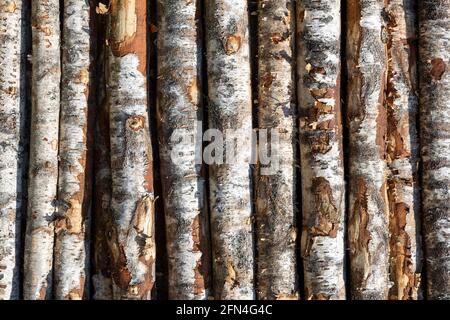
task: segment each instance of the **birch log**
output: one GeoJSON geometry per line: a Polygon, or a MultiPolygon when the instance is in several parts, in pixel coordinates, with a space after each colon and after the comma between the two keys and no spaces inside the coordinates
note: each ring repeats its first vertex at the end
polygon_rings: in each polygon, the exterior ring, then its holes
{"type": "Polygon", "coordinates": [[[110,5],[108,31],[109,55],[107,85],[108,100],[110,111],[111,172],[112,178],[112,194],[111,205],[113,226],[108,239],[112,257],[113,295],[115,299],[151,299],[151,294],[155,279],[154,193],[153,188],[153,166],[147,105],[146,36],[147,26],[146,22],[147,12],[146,0],[111,0],[110,5]]]}
{"type": "Polygon", "coordinates": [[[23,31],[23,24],[26,6],[21,0],[9,1],[3,1],[0,5],[0,119],[1,126],[0,133],[0,239],[1,246],[0,251],[0,300],[18,299],[20,295],[19,275],[21,255],[20,251],[21,245],[21,218],[23,210],[25,155],[23,136],[24,121],[26,117],[24,81],[25,69],[23,60],[25,44],[25,39],[23,31]]]}
{"type": "Polygon", "coordinates": [[[60,16],[58,0],[49,0],[47,1],[33,1],[31,6],[32,40],[32,103],[29,174],[28,209],[27,226],[25,243],[23,299],[51,299],[54,234],[54,223],[56,208],[58,169],[58,138],[60,99],[60,16]]]}
{"type": "Polygon", "coordinates": [[[93,264],[92,279],[94,292],[92,297],[97,300],[108,300],[112,299],[112,289],[111,264],[107,239],[108,231],[111,227],[111,212],[110,208],[111,196],[111,176],[110,161],[109,138],[109,117],[106,109],[106,105],[101,105],[97,117],[95,130],[96,134],[95,151],[95,164],[94,162],[95,177],[93,217],[94,222],[93,235],[94,239],[93,254],[93,264]]]}
{"type": "Polygon", "coordinates": [[[94,129],[95,133],[94,138],[94,183],[93,206],[93,244],[92,273],[93,299],[98,300],[112,300],[112,295],[111,259],[109,253],[107,237],[108,233],[112,226],[111,212],[110,208],[111,200],[111,181],[109,123],[109,108],[106,98],[105,55],[108,54],[105,44],[106,19],[104,15],[100,15],[97,20],[98,32],[96,85],[96,91],[97,95],[96,104],[96,116],[94,129]]]}
{"type": "Polygon", "coordinates": [[[249,164],[250,159],[252,126],[248,21],[247,2],[239,0],[212,0],[206,2],[205,14],[209,101],[208,112],[209,129],[216,129],[225,134],[237,129],[238,143],[226,143],[225,149],[221,150],[222,143],[219,138],[206,148],[204,154],[209,154],[209,147],[215,148],[216,161],[210,167],[210,186],[211,226],[213,254],[213,285],[217,299],[253,299],[255,295],[254,290],[254,274],[253,270],[254,258],[252,227],[251,184],[251,172],[249,164]],[[225,159],[226,163],[221,164],[221,154],[233,154],[235,150],[240,160],[225,159]]]}
{"type": "MultiPolygon", "coordinates": [[[[342,126],[340,85],[341,51],[340,45],[341,31],[341,2],[333,0],[326,1],[307,0],[298,2],[297,14],[298,18],[298,93],[300,116],[301,172],[302,188],[303,226],[301,242],[301,250],[304,266],[305,299],[345,299],[344,267],[345,199],[344,164],[342,144],[343,136],[342,126]]],[[[351,90],[359,90],[353,86],[351,90]]]]}
{"type": "Polygon", "coordinates": [[[89,261],[88,251],[89,247],[89,240],[86,233],[90,217],[89,174],[87,170],[87,136],[89,108],[91,48],[90,41],[90,6],[88,1],[66,0],[64,4],[62,64],[61,109],[60,124],[58,186],[58,217],[55,224],[54,275],[55,286],[54,290],[56,299],[65,299],[76,300],[83,299],[87,285],[89,261]]]}
{"type": "Polygon", "coordinates": [[[93,293],[93,298],[97,300],[108,300],[112,299],[111,259],[110,258],[107,239],[108,232],[112,227],[110,206],[111,200],[111,174],[110,161],[109,138],[109,122],[108,111],[105,105],[102,104],[97,115],[96,125],[95,130],[96,134],[95,147],[95,164],[94,162],[95,177],[93,217],[94,222],[93,235],[93,269],[92,273],[93,293]]]}
{"type": "Polygon", "coordinates": [[[347,113],[349,132],[349,214],[348,238],[350,251],[351,295],[353,299],[387,299],[389,286],[389,227],[385,151],[385,137],[387,132],[386,115],[384,100],[386,77],[386,31],[383,24],[384,0],[361,0],[347,3],[348,32],[347,37],[348,87],[348,108],[347,113]]]}
{"type": "MultiPolygon", "coordinates": [[[[296,200],[295,174],[296,152],[295,146],[296,134],[296,118],[293,69],[293,50],[295,34],[294,6],[292,1],[265,0],[259,2],[259,31],[258,36],[259,42],[258,65],[259,99],[258,117],[260,130],[273,131],[278,134],[279,139],[277,163],[266,163],[261,165],[256,183],[256,233],[257,255],[257,293],[258,299],[298,299],[298,290],[296,272],[296,210],[295,206],[296,200]],[[264,169],[269,170],[271,166],[278,165],[275,172],[264,173],[264,169]]],[[[266,148],[266,142],[260,141],[260,147],[275,152],[274,148],[266,148]]]]}
{"type": "Polygon", "coordinates": [[[450,74],[449,70],[450,58],[450,35],[448,31],[450,27],[450,2],[446,0],[433,1],[425,0],[419,2],[419,19],[420,91],[420,99],[421,109],[420,113],[423,180],[422,181],[422,203],[427,275],[427,290],[429,299],[450,299],[450,156],[450,102],[449,98],[450,86],[450,74]]]}
{"type": "Polygon", "coordinates": [[[393,284],[390,289],[389,298],[401,300],[421,298],[420,283],[422,261],[420,231],[419,192],[417,176],[419,146],[416,123],[418,108],[417,89],[418,91],[415,44],[416,26],[414,1],[390,0],[386,8],[388,40],[387,91],[385,102],[387,114],[386,158],[389,171],[388,180],[388,191],[390,226],[390,277],[393,284]]]}
{"type": "Polygon", "coordinates": [[[200,68],[201,58],[199,17],[200,11],[199,1],[171,0],[159,0],[158,5],[158,101],[157,105],[160,159],[166,221],[167,248],[169,265],[169,299],[206,299],[209,294],[209,271],[210,265],[208,220],[205,202],[205,184],[201,164],[196,164],[196,157],[199,151],[195,142],[198,133],[202,133],[202,116],[200,87],[201,73],[200,68]],[[180,144],[180,137],[187,139],[186,144],[180,144]],[[184,147],[179,155],[180,146],[184,147]]]}

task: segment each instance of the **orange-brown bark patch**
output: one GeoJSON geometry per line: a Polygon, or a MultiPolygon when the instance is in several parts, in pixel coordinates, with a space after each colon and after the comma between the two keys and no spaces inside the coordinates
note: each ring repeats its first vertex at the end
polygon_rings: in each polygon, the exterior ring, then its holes
{"type": "Polygon", "coordinates": [[[146,21],[147,17],[147,7],[146,0],[111,0],[110,5],[110,18],[109,43],[112,51],[115,56],[122,57],[128,54],[133,53],[137,55],[139,59],[139,63],[138,70],[144,75],[146,75],[146,60],[147,44],[146,37],[147,25],[146,21]]]}
{"type": "Polygon", "coordinates": [[[446,70],[446,65],[444,61],[440,58],[435,58],[431,60],[432,67],[431,72],[432,78],[437,81],[441,79],[446,70]]]}
{"type": "Polygon", "coordinates": [[[231,34],[226,37],[224,44],[225,53],[228,55],[231,55],[239,51],[241,46],[241,38],[239,35],[231,34]]]}

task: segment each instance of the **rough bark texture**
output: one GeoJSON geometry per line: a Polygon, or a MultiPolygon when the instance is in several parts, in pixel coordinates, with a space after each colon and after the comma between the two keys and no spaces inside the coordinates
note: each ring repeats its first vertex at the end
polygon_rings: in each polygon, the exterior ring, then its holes
{"type": "Polygon", "coordinates": [[[105,36],[106,22],[103,15],[97,18],[98,32],[98,45],[96,89],[97,94],[95,127],[94,176],[95,181],[93,199],[93,246],[92,273],[93,299],[100,300],[108,300],[112,299],[112,290],[111,261],[109,253],[107,238],[108,232],[111,228],[111,212],[110,208],[111,200],[111,183],[109,121],[109,109],[106,97],[105,56],[108,52],[105,43],[105,36]]]}
{"type": "Polygon", "coordinates": [[[417,299],[421,297],[420,287],[422,259],[420,231],[419,192],[417,175],[419,146],[416,123],[418,108],[418,90],[415,46],[416,32],[414,0],[389,0],[386,8],[388,40],[387,46],[388,62],[387,86],[385,100],[387,115],[386,158],[389,171],[388,176],[388,185],[390,245],[390,278],[393,284],[390,289],[389,298],[398,300],[417,299]]]}
{"type": "Polygon", "coordinates": [[[27,7],[19,0],[1,2],[0,7],[0,113],[0,225],[0,300],[18,299],[20,295],[19,275],[21,256],[20,250],[21,246],[21,218],[23,210],[24,178],[25,165],[24,134],[25,109],[24,66],[24,57],[25,39],[23,29],[24,14],[27,7]]]}
{"type": "MultiPolygon", "coordinates": [[[[253,299],[255,295],[254,290],[252,218],[251,193],[251,172],[250,167],[252,120],[250,79],[248,14],[246,1],[236,0],[212,0],[205,3],[206,33],[209,101],[208,110],[209,129],[219,129],[224,134],[226,129],[241,129],[241,135],[236,150],[240,159],[234,163],[214,164],[210,166],[210,191],[211,223],[213,254],[213,284],[216,298],[225,299],[253,299]]],[[[226,145],[223,153],[233,152],[234,145],[226,145]]]]}
{"type": "Polygon", "coordinates": [[[296,242],[297,232],[295,220],[296,216],[296,198],[295,175],[296,151],[295,145],[296,137],[296,115],[294,71],[293,66],[294,62],[293,51],[295,32],[294,5],[293,1],[265,0],[259,2],[258,30],[259,48],[258,75],[259,97],[258,120],[260,129],[275,130],[279,136],[278,154],[279,158],[279,169],[271,175],[263,175],[260,169],[256,182],[256,206],[257,282],[257,293],[258,299],[298,299],[298,292],[296,267],[296,242]]]}
{"type": "Polygon", "coordinates": [[[351,285],[351,295],[353,299],[387,299],[389,287],[389,221],[387,191],[385,151],[385,137],[387,132],[386,117],[386,110],[383,104],[386,79],[386,32],[383,21],[384,11],[384,0],[362,0],[347,2],[347,17],[348,21],[347,36],[348,86],[348,107],[347,114],[349,130],[349,205],[348,238],[350,251],[351,285]]]}
{"type": "Polygon", "coordinates": [[[419,2],[419,21],[420,87],[420,98],[421,108],[420,115],[421,129],[423,185],[422,191],[423,219],[427,271],[428,299],[450,299],[450,158],[450,96],[450,74],[449,70],[450,58],[450,1],[446,0],[431,1],[424,0],[419,2]]]}
{"type": "Polygon", "coordinates": [[[199,16],[200,8],[198,1],[175,0],[159,0],[158,5],[158,100],[157,104],[160,158],[166,220],[166,230],[169,273],[169,299],[204,299],[208,297],[210,289],[209,271],[210,263],[208,222],[205,201],[205,184],[201,164],[196,164],[197,146],[195,142],[198,133],[202,134],[202,128],[197,121],[202,121],[201,94],[201,76],[200,69],[201,57],[199,16]],[[183,146],[181,158],[175,161],[172,157],[172,153],[179,149],[180,141],[174,138],[175,130],[182,130],[184,136],[189,138],[189,143],[183,146]]]}
{"type": "Polygon", "coordinates": [[[32,1],[32,91],[32,109],[30,147],[29,185],[28,200],[28,214],[25,244],[24,287],[23,293],[25,299],[51,299],[54,232],[54,221],[56,217],[56,204],[58,172],[58,136],[60,101],[60,23],[59,0],[49,0],[47,1],[32,1]]]}
{"type": "Polygon", "coordinates": [[[89,1],[67,0],[64,3],[62,62],[61,106],[59,152],[58,207],[58,213],[55,225],[54,273],[55,289],[55,299],[65,299],[78,300],[83,298],[88,281],[89,254],[89,243],[86,232],[89,226],[90,214],[89,174],[87,167],[88,115],[91,78],[90,67],[91,60],[90,31],[90,8],[89,1]]]}
{"type": "Polygon", "coordinates": [[[111,205],[113,226],[108,236],[108,240],[112,258],[113,294],[115,299],[150,299],[155,277],[154,195],[153,188],[153,166],[147,105],[146,46],[147,15],[146,0],[112,0],[110,4],[108,32],[109,53],[107,85],[108,100],[110,111],[111,171],[112,177],[112,194],[111,205]]]}
{"type": "Polygon", "coordinates": [[[343,135],[342,127],[340,85],[341,50],[340,46],[341,30],[340,1],[332,0],[327,1],[307,0],[298,2],[298,93],[300,116],[300,127],[303,227],[301,241],[301,252],[304,264],[304,277],[305,299],[345,299],[344,266],[345,202],[344,163],[342,145],[343,135]]]}

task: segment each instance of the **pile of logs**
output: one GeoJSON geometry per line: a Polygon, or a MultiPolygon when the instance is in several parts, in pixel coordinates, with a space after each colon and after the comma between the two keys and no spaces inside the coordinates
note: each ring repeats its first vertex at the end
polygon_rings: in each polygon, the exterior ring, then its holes
{"type": "Polygon", "coordinates": [[[0,299],[270,299],[368,299],[391,300],[450,299],[450,1],[444,0],[61,0],[0,0],[0,299]],[[277,169],[270,171],[261,157],[261,149],[277,160],[277,169]],[[239,132],[236,137],[221,144],[216,133],[239,132]],[[277,144],[268,145],[267,139],[277,137],[277,144]],[[237,161],[227,161],[232,153],[238,154],[237,161]],[[214,161],[203,159],[209,151],[214,161]]]}

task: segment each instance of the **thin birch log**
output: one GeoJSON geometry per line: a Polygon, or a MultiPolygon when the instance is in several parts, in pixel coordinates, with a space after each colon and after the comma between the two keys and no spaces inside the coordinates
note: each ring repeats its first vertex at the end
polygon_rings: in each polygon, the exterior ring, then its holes
{"type": "Polygon", "coordinates": [[[153,166],[147,104],[146,47],[147,13],[146,0],[111,0],[109,9],[108,40],[109,44],[107,90],[110,113],[111,168],[112,182],[112,194],[111,205],[113,226],[108,239],[112,259],[113,293],[114,299],[150,299],[155,279],[154,193],[153,188],[153,166]]]}
{"type": "MultiPolygon", "coordinates": [[[[298,2],[297,14],[298,18],[298,93],[300,116],[300,130],[303,226],[301,242],[301,250],[304,266],[305,299],[345,299],[344,243],[345,231],[345,195],[344,164],[342,144],[343,136],[342,126],[340,85],[341,51],[340,43],[341,33],[341,1],[330,0],[324,1],[306,0],[298,2]]],[[[351,90],[359,90],[354,86],[351,90]]]]}
{"type": "Polygon", "coordinates": [[[295,204],[296,200],[295,174],[296,152],[295,147],[296,133],[295,86],[293,70],[293,59],[295,31],[294,6],[292,1],[264,0],[259,2],[259,31],[258,35],[259,43],[258,63],[259,101],[258,116],[260,129],[269,131],[275,130],[279,137],[278,154],[278,167],[276,171],[267,175],[263,172],[264,168],[260,168],[256,183],[256,227],[257,271],[256,278],[258,299],[298,299],[298,295],[296,255],[296,237],[297,233],[295,220],[296,214],[295,204]]]}
{"type": "Polygon", "coordinates": [[[97,18],[98,32],[97,62],[96,83],[97,101],[96,106],[97,110],[95,122],[94,176],[95,182],[93,198],[93,260],[92,273],[93,299],[98,300],[112,300],[112,294],[111,260],[109,253],[107,236],[112,224],[110,207],[111,201],[111,181],[109,123],[109,110],[106,98],[105,59],[107,52],[105,44],[105,16],[102,15],[97,18]]]}
{"type": "Polygon", "coordinates": [[[112,299],[111,259],[109,253],[107,237],[108,233],[112,226],[110,205],[111,203],[111,177],[110,158],[109,135],[109,120],[107,106],[102,104],[98,113],[96,124],[95,161],[94,168],[95,172],[94,203],[93,216],[94,222],[93,235],[94,239],[93,252],[93,268],[92,272],[93,292],[93,298],[97,300],[108,300],[112,299]]]}
{"type": "Polygon", "coordinates": [[[431,1],[423,0],[419,2],[419,13],[420,99],[421,109],[420,113],[422,165],[422,197],[423,219],[427,274],[427,290],[429,299],[450,299],[450,178],[449,174],[450,170],[450,74],[449,70],[450,58],[450,2],[446,0],[431,1]]]}
{"type": "Polygon", "coordinates": [[[210,262],[208,220],[205,202],[205,184],[201,164],[196,165],[197,146],[195,142],[198,132],[202,134],[202,126],[196,121],[202,121],[200,70],[201,54],[199,44],[200,29],[198,17],[200,10],[199,1],[171,0],[159,0],[158,5],[158,99],[157,108],[161,173],[164,196],[169,274],[169,299],[204,299],[208,297],[210,284],[209,275],[210,262]],[[172,157],[178,151],[180,142],[176,137],[177,131],[190,140],[183,145],[182,156],[178,160],[172,157]]]}
{"type": "Polygon", "coordinates": [[[420,284],[422,258],[420,232],[420,214],[419,209],[420,199],[417,176],[419,146],[416,123],[418,108],[418,91],[415,44],[415,1],[389,0],[386,8],[388,40],[387,46],[388,62],[388,72],[386,101],[387,117],[386,158],[389,171],[388,182],[388,191],[390,226],[390,277],[393,284],[390,289],[389,298],[397,300],[416,299],[421,297],[420,284]]]}
{"type": "Polygon", "coordinates": [[[24,59],[25,40],[23,31],[24,17],[27,6],[20,0],[10,1],[0,3],[0,126],[0,234],[0,300],[7,300],[18,299],[20,295],[19,274],[21,255],[21,223],[23,208],[25,157],[23,138],[24,121],[26,117],[24,81],[25,76],[24,59]]]}
{"type": "Polygon", "coordinates": [[[23,290],[24,300],[51,299],[54,233],[54,223],[56,208],[58,169],[58,138],[60,99],[60,16],[58,0],[50,0],[46,1],[32,1],[32,92],[32,107],[30,147],[28,210],[24,263],[24,286],[23,290]]]}
{"type": "Polygon", "coordinates": [[[61,109],[60,124],[58,186],[58,217],[55,224],[54,275],[54,289],[55,299],[65,299],[76,300],[83,299],[88,281],[89,256],[88,255],[89,243],[86,232],[88,227],[90,208],[90,195],[88,191],[89,175],[87,169],[87,134],[89,109],[91,49],[90,40],[90,5],[88,1],[64,0],[62,63],[61,109]]]}
{"type": "Polygon", "coordinates": [[[384,0],[361,0],[347,3],[348,32],[347,37],[348,87],[348,108],[347,113],[349,132],[349,213],[348,239],[350,251],[351,295],[353,299],[387,299],[389,287],[389,223],[387,191],[385,151],[385,137],[387,132],[386,115],[384,100],[386,77],[386,38],[383,24],[384,0]]]}
{"type": "MultiPolygon", "coordinates": [[[[226,145],[224,151],[227,155],[235,151],[240,159],[236,161],[228,161],[224,164],[215,163],[210,166],[210,186],[211,226],[213,254],[213,285],[217,299],[251,299],[255,298],[254,285],[254,273],[253,269],[254,259],[252,228],[251,179],[250,160],[252,124],[249,52],[249,39],[247,2],[239,0],[212,0],[207,2],[205,11],[209,101],[208,112],[209,129],[218,129],[224,135],[226,130],[239,129],[239,139],[236,151],[233,144],[226,145]]],[[[215,141],[215,145],[221,144],[221,141],[215,141]]],[[[222,149],[218,146],[216,153],[222,149]]]]}
{"type": "Polygon", "coordinates": [[[109,119],[106,106],[102,105],[97,116],[95,148],[95,162],[94,167],[95,169],[94,206],[93,212],[94,226],[93,232],[94,236],[93,269],[92,273],[93,289],[93,298],[97,300],[108,300],[112,299],[112,290],[111,263],[108,248],[107,236],[108,231],[111,227],[111,212],[110,208],[111,196],[111,176],[110,161],[109,138],[109,119]]]}

